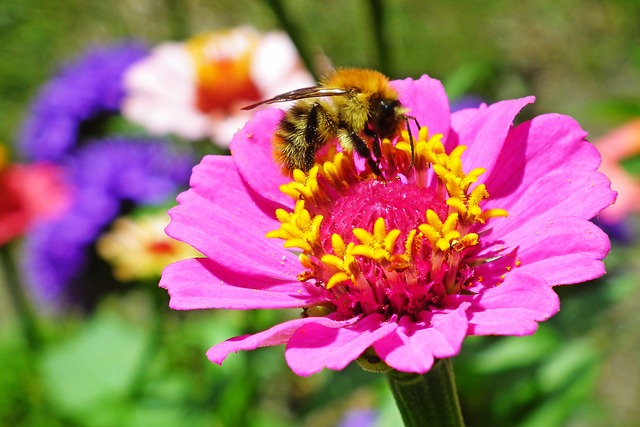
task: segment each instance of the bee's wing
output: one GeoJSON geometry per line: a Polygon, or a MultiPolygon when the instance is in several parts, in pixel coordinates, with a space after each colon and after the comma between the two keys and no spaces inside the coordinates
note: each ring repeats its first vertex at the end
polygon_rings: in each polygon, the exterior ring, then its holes
{"type": "Polygon", "coordinates": [[[339,96],[347,94],[349,91],[345,89],[335,88],[329,88],[321,86],[314,86],[312,87],[302,88],[281,94],[274,97],[242,108],[242,110],[250,110],[264,104],[268,104],[291,101],[309,98],[329,96],[339,96]]]}

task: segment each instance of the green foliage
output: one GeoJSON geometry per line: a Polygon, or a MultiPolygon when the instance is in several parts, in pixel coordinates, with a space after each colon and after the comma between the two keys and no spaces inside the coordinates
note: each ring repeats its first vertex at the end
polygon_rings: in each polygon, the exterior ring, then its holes
{"type": "Polygon", "coordinates": [[[82,329],[57,346],[51,346],[43,355],[39,366],[45,392],[52,397],[52,402],[61,412],[71,415],[88,415],[105,407],[107,402],[115,403],[126,398],[144,349],[144,337],[139,329],[115,317],[96,316],[83,325],[82,329]]]}

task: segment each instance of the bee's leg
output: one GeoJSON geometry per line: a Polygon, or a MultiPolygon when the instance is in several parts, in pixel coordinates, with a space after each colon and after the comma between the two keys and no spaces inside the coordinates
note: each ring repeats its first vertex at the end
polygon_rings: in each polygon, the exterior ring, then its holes
{"type": "Polygon", "coordinates": [[[307,144],[304,155],[304,171],[307,172],[314,166],[315,162],[315,155],[316,151],[313,144],[307,144]]]}
{"type": "Polygon", "coordinates": [[[409,136],[410,145],[411,153],[411,158],[410,163],[409,170],[413,167],[414,163],[414,142],[411,130],[408,121],[407,124],[407,129],[409,136]]]}
{"type": "Polygon", "coordinates": [[[413,167],[414,163],[414,142],[410,126],[409,119],[413,120],[419,131],[420,127],[420,126],[416,118],[412,116],[405,116],[407,132],[408,131],[411,150],[411,158],[410,169],[413,167]]]}
{"type": "Polygon", "coordinates": [[[379,136],[376,134],[373,139],[372,150],[375,157],[376,157],[377,163],[379,163],[381,159],[382,155],[379,136]]]}
{"type": "Polygon", "coordinates": [[[376,176],[382,177],[382,174],[378,165],[371,156],[371,152],[368,147],[366,143],[357,133],[352,130],[349,130],[346,135],[350,144],[360,156],[366,159],[369,166],[376,176]]]}
{"type": "Polygon", "coordinates": [[[306,144],[304,156],[304,170],[309,171],[314,166],[315,162],[316,147],[318,146],[318,125],[321,106],[316,102],[311,108],[308,113],[304,136],[306,144]]]}
{"type": "Polygon", "coordinates": [[[372,151],[375,157],[378,164],[380,163],[381,157],[382,155],[380,143],[380,138],[378,134],[377,134],[369,128],[365,127],[364,131],[365,135],[369,136],[372,140],[372,151]]]}

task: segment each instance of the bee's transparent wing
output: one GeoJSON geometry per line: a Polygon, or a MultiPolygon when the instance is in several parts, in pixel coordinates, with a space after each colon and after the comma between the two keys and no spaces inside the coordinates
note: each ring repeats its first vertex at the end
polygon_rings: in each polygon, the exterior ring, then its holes
{"type": "Polygon", "coordinates": [[[242,108],[242,110],[250,110],[264,104],[270,104],[310,98],[330,96],[341,96],[349,93],[349,90],[337,88],[329,88],[321,86],[314,86],[312,87],[302,88],[281,94],[274,97],[242,108]]]}

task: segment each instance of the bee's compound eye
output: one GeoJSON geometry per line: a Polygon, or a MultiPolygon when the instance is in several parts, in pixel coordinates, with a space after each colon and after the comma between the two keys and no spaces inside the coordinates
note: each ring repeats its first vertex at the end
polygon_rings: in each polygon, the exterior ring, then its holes
{"type": "Polygon", "coordinates": [[[398,100],[380,99],[374,103],[374,107],[370,122],[371,126],[376,134],[382,137],[389,137],[394,134],[398,126],[399,118],[396,109],[400,105],[398,100]]]}

